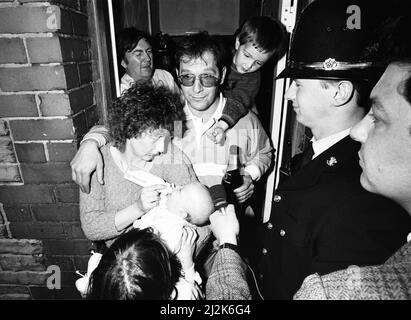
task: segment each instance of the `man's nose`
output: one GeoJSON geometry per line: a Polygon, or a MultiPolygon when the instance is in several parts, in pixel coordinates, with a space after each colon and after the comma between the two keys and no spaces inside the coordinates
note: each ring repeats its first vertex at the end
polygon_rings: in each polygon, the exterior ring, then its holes
{"type": "Polygon", "coordinates": [[[202,91],[203,89],[203,87],[201,83],[199,78],[197,77],[194,82],[193,87],[194,92],[196,92],[197,93],[202,91]]]}
{"type": "Polygon", "coordinates": [[[143,60],[144,61],[151,62],[152,59],[150,54],[146,52],[144,52],[143,57],[142,61],[143,60]]]}
{"type": "Polygon", "coordinates": [[[359,142],[363,143],[367,140],[369,131],[370,131],[373,125],[373,120],[370,115],[366,115],[364,118],[351,129],[350,134],[351,138],[359,142]]]}
{"type": "Polygon", "coordinates": [[[290,86],[287,90],[285,94],[285,99],[290,100],[294,100],[296,92],[296,86],[294,82],[295,81],[293,81],[290,86]]]}

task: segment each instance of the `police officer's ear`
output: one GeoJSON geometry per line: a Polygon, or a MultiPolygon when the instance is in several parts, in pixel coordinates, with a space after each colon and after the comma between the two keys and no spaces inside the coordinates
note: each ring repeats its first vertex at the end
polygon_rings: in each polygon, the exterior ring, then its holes
{"type": "Polygon", "coordinates": [[[226,67],[223,67],[222,71],[221,69],[220,85],[221,85],[223,84],[225,79],[226,71],[227,70],[226,67]]]}
{"type": "Polygon", "coordinates": [[[333,98],[335,107],[336,106],[342,106],[348,103],[353,98],[354,92],[354,86],[352,82],[344,80],[342,80],[337,82],[334,86],[335,90],[335,94],[333,98]]]}
{"type": "Polygon", "coordinates": [[[127,68],[128,63],[124,60],[126,59],[122,59],[121,64],[121,65],[124,69],[128,69],[127,68]]]}

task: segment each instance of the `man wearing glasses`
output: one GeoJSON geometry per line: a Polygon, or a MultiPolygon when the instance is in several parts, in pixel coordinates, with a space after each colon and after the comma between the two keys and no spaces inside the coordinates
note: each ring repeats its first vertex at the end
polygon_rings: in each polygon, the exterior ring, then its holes
{"type": "MultiPolygon", "coordinates": [[[[225,105],[232,102],[220,92],[220,86],[224,81],[226,70],[224,63],[224,52],[219,42],[205,32],[184,36],[178,47],[176,55],[178,81],[185,101],[186,123],[187,130],[182,137],[174,137],[174,142],[188,157],[200,182],[209,187],[221,184],[226,169],[230,154],[230,146],[238,146],[240,150],[240,160],[242,167],[243,184],[233,191],[239,203],[243,206],[244,212],[236,212],[239,217],[241,229],[240,238],[240,253],[247,258],[250,264],[254,265],[258,256],[258,238],[255,233],[254,226],[257,222],[251,207],[247,205],[254,192],[254,183],[267,172],[272,163],[273,151],[270,141],[258,118],[253,112],[249,112],[232,127],[226,131],[226,139],[223,145],[217,144],[207,136],[207,132],[220,118],[225,105]]],[[[204,270],[204,275],[207,275],[214,260],[211,256],[205,259],[204,270]]]]}
{"type": "Polygon", "coordinates": [[[205,32],[189,35],[182,39],[176,53],[176,60],[178,65],[177,74],[182,93],[185,99],[185,108],[187,124],[187,130],[183,137],[175,137],[174,141],[184,152],[191,161],[200,182],[210,187],[221,183],[228,162],[230,145],[239,146],[241,151],[240,158],[244,169],[242,186],[235,190],[235,194],[239,203],[244,203],[253,195],[254,189],[253,182],[258,180],[269,168],[272,160],[272,148],[267,135],[257,117],[251,112],[244,117],[231,129],[227,130],[227,139],[223,145],[216,144],[207,137],[206,133],[216,122],[220,118],[227,100],[220,91],[219,86],[223,83],[226,72],[224,64],[224,53],[220,43],[205,32]]]}

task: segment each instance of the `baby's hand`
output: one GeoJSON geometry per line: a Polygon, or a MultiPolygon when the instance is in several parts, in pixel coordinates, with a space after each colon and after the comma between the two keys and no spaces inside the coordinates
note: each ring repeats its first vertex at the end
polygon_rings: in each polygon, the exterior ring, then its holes
{"type": "Polygon", "coordinates": [[[225,123],[226,122],[219,121],[212,127],[211,127],[207,133],[208,138],[214,142],[216,144],[218,144],[223,145],[225,141],[226,136],[225,132],[228,127],[225,123]]]}
{"type": "Polygon", "coordinates": [[[186,226],[183,228],[183,232],[181,238],[181,243],[180,250],[176,253],[181,263],[182,267],[183,270],[187,270],[193,266],[193,256],[195,249],[195,242],[197,238],[197,233],[193,228],[186,226]]]}

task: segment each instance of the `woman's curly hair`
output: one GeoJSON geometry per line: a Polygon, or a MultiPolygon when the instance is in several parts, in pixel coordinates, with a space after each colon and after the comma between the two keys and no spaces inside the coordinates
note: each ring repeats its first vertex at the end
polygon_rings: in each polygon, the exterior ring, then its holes
{"type": "Polygon", "coordinates": [[[172,136],[175,134],[182,134],[183,124],[185,117],[179,95],[173,93],[168,89],[164,87],[154,87],[150,82],[144,81],[136,83],[119,97],[114,100],[109,112],[108,118],[109,130],[114,142],[114,146],[123,152],[125,148],[126,140],[139,137],[146,130],[151,131],[162,128],[168,130],[172,136]]]}

